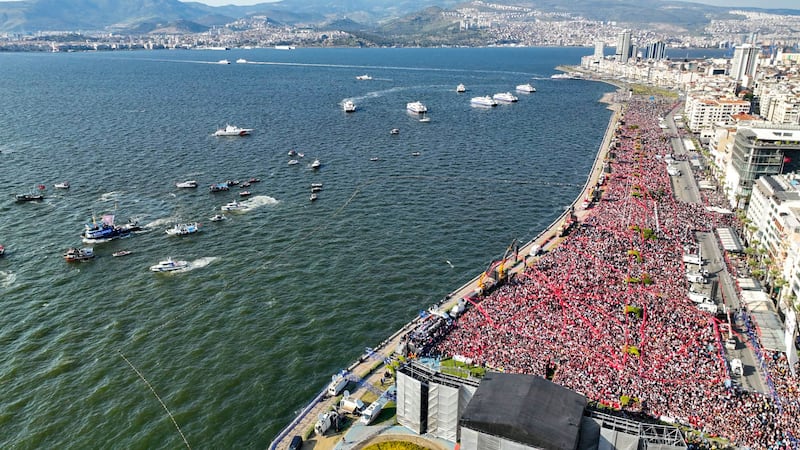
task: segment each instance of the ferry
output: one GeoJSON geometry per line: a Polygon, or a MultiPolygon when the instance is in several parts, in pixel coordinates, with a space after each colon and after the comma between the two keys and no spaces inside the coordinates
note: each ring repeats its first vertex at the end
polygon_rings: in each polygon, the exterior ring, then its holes
{"type": "Polygon", "coordinates": [[[517,102],[519,98],[515,96],[509,92],[505,92],[503,93],[498,93],[494,94],[492,98],[497,101],[501,102],[510,103],[517,102]]]}
{"type": "Polygon", "coordinates": [[[516,88],[517,91],[522,92],[531,93],[536,92],[536,89],[531,84],[527,83],[525,84],[517,85],[516,88]]]}
{"type": "Polygon", "coordinates": [[[414,101],[416,102],[411,102],[407,103],[407,110],[412,113],[421,114],[425,113],[428,111],[426,106],[422,103],[418,101],[414,101]]]}
{"type": "Polygon", "coordinates": [[[471,105],[476,106],[492,107],[497,106],[497,101],[487,95],[487,96],[472,97],[471,101],[471,105]]]}

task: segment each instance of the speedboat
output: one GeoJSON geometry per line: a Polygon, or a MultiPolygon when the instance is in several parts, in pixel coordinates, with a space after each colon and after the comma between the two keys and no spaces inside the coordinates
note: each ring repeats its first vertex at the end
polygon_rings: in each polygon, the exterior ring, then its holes
{"type": "Polygon", "coordinates": [[[247,207],[243,204],[239,202],[235,200],[225,205],[219,208],[223,211],[238,211],[245,210],[247,207]]]}
{"type": "Polygon", "coordinates": [[[390,134],[393,135],[398,135],[400,131],[398,128],[394,128],[390,130],[390,134]]]}
{"type": "Polygon", "coordinates": [[[517,102],[518,101],[518,97],[514,96],[512,93],[508,92],[503,92],[505,93],[498,93],[494,94],[492,98],[497,101],[509,103],[517,102]]]}
{"type": "Polygon", "coordinates": [[[223,128],[219,129],[213,134],[216,136],[245,136],[250,134],[254,129],[241,128],[233,125],[228,124],[223,128]]]}
{"type": "Polygon", "coordinates": [[[218,61],[218,64],[230,64],[230,61],[226,59],[223,59],[218,61]]]}
{"type": "Polygon", "coordinates": [[[189,264],[186,260],[174,260],[171,258],[166,259],[168,260],[160,261],[157,265],[150,266],[149,270],[153,272],[164,272],[179,271],[188,268],[189,264]]]}
{"type": "Polygon", "coordinates": [[[354,102],[350,100],[345,100],[342,105],[344,112],[355,112],[356,110],[356,106],[354,102]]]}
{"type": "Polygon", "coordinates": [[[240,181],[238,180],[226,180],[225,184],[226,183],[229,186],[236,186],[240,184],[240,181]]]}
{"type": "Polygon", "coordinates": [[[183,236],[196,233],[200,231],[200,224],[196,222],[190,223],[177,224],[170,228],[165,231],[167,235],[174,236],[183,236]]]}
{"type": "Polygon", "coordinates": [[[362,75],[356,76],[356,79],[359,80],[372,80],[372,78],[370,75],[366,74],[362,75]]]}
{"type": "Polygon", "coordinates": [[[239,194],[240,197],[247,197],[251,195],[251,192],[248,190],[243,190],[245,191],[240,191],[239,194]]]}
{"type": "Polygon", "coordinates": [[[63,256],[66,262],[74,262],[85,261],[94,258],[93,248],[81,248],[73,247],[69,248],[63,256]]]}
{"type": "Polygon", "coordinates": [[[57,183],[53,186],[57,189],[69,189],[70,187],[70,186],[69,182],[63,181],[65,182],[57,183]]]}
{"type": "Polygon", "coordinates": [[[420,152],[416,151],[414,152],[412,152],[411,155],[414,156],[420,156],[421,154],[420,152]]]}
{"type": "Polygon", "coordinates": [[[216,183],[211,185],[210,186],[209,188],[210,192],[215,192],[228,191],[230,186],[226,183],[216,183]]]}
{"type": "Polygon", "coordinates": [[[213,216],[209,219],[211,222],[223,221],[227,219],[226,216],[225,216],[221,214],[217,214],[213,216]]]}
{"type": "Polygon", "coordinates": [[[416,102],[411,102],[407,103],[407,111],[412,112],[410,113],[422,114],[427,112],[427,107],[422,103],[418,101],[414,101],[416,102]]]}
{"type": "Polygon", "coordinates": [[[120,257],[129,255],[133,252],[132,251],[126,250],[122,250],[112,253],[112,256],[115,257],[120,257]]]}
{"type": "Polygon", "coordinates": [[[0,247],[0,256],[4,255],[5,249],[1,244],[0,247]]]}
{"type": "Polygon", "coordinates": [[[299,164],[299,161],[295,159],[290,159],[287,164],[290,165],[294,165],[299,164]]]}
{"type": "Polygon", "coordinates": [[[317,200],[318,197],[316,193],[312,193],[310,196],[309,200],[313,202],[313,201],[317,200]]]}
{"type": "Polygon", "coordinates": [[[44,199],[44,196],[41,194],[27,193],[29,194],[19,194],[15,195],[15,199],[17,202],[21,202],[40,201],[44,199]]]}
{"type": "Polygon", "coordinates": [[[241,58],[236,60],[236,63],[241,64],[247,63],[247,60],[243,58],[241,58]]]}
{"type": "Polygon", "coordinates": [[[292,149],[288,151],[287,155],[291,157],[293,157],[297,155],[297,152],[293,149],[292,149]]]}
{"type": "Polygon", "coordinates": [[[466,88],[464,84],[459,84],[456,89],[456,92],[461,93],[466,92],[466,88]]]}
{"type": "Polygon", "coordinates": [[[185,181],[176,183],[176,187],[179,188],[197,188],[198,184],[196,180],[189,180],[185,181]]]}
{"type": "Polygon", "coordinates": [[[316,159],[311,163],[310,167],[313,169],[318,169],[320,166],[321,168],[321,161],[320,163],[319,159],[316,159]]]}
{"type": "Polygon", "coordinates": [[[497,102],[492,98],[488,96],[484,96],[474,97],[471,100],[471,104],[475,106],[479,106],[492,107],[497,106],[497,102]]]}
{"type": "Polygon", "coordinates": [[[320,186],[314,186],[312,187],[311,188],[311,192],[314,193],[322,191],[323,188],[320,186]]]}
{"type": "Polygon", "coordinates": [[[321,183],[313,183],[310,185],[312,189],[315,188],[322,188],[323,186],[323,184],[321,183]]]}
{"type": "Polygon", "coordinates": [[[249,183],[256,183],[261,181],[261,179],[254,177],[253,177],[248,180],[249,183]]]}
{"type": "Polygon", "coordinates": [[[245,181],[238,186],[243,189],[244,188],[252,186],[250,185],[252,184],[248,181],[245,181]]]}
{"type": "Polygon", "coordinates": [[[517,91],[531,93],[536,92],[536,89],[531,84],[527,83],[525,84],[517,85],[516,88],[517,91]]]}

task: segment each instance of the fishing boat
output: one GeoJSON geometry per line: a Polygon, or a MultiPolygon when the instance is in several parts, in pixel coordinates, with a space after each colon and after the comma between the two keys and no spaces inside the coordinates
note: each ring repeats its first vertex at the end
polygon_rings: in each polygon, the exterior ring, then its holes
{"type": "Polygon", "coordinates": [[[126,224],[120,226],[115,224],[115,215],[111,214],[107,214],[102,216],[99,222],[93,216],[92,222],[84,225],[84,230],[81,235],[83,243],[88,244],[95,244],[107,242],[118,239],[129,237],[135,232],[142,229],[135,221],[130,221],[126,224]]]}
{"type": "Polygon", "coordinates": [[[149,270],[153,272],[168,272],[179,271],[184,270],[189,267],[189,263],[184,260],[174,260],[171,258],[166,259],[168,260],[160,261],[157,265],[150,266],[149,270]]]}
{"type": "Polygon", "coordinates": [[[183,236],[196,233],[201,230],[201,224],[195,222],[193,223],[185,223],[177,224],[170,228],[165,231],[167,235],[174,236],[183,236]]]}
{"type": "Polygon", "coordinates": [[[67,250],[63,256],[66,262],[76,262],[85,261],[94,258],[93,248],[82,248],[72,247],[67,250]]]}

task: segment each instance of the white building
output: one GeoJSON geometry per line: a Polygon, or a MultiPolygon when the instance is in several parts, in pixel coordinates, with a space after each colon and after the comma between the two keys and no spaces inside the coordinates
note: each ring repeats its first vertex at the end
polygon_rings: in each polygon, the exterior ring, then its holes
{"type": "Polygon", "coordinates": [[[712,136],[715,125],[720,124],[732,124],[734,115],[750,112],[750,101],[727,98],[718,98],[702,93],[692,94],[687,96],[685,107],[686,125],[692,132],[700,134],[701,139],[707,139],[712,136]]]}
{"type": "Polygon", "coordinates": [[[744,86],[749,87],[755,77],[758,64],[759,49],[755,46],[751,44],[745,44],[740,46],[735,47],[734,54],[731,64],[730,76],[735,80],[744,86]]]}

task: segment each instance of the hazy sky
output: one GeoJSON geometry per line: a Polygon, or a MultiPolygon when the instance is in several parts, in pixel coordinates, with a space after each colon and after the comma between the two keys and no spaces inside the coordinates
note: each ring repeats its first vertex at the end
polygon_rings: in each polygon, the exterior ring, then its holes
{"type": "MultiPolygon", "coordinates": [[[[689,0],[697,3],[701,3],[718,6],[749,6],[763,8],[781,8],[800,9],[800,2],[797,0],[689,0]]],[[[229,4],[242,5],[250,5],[269,2],[269,0],[180,0],[183,1],[194,1],[214,6],[231,5],[229,4]]]]}

